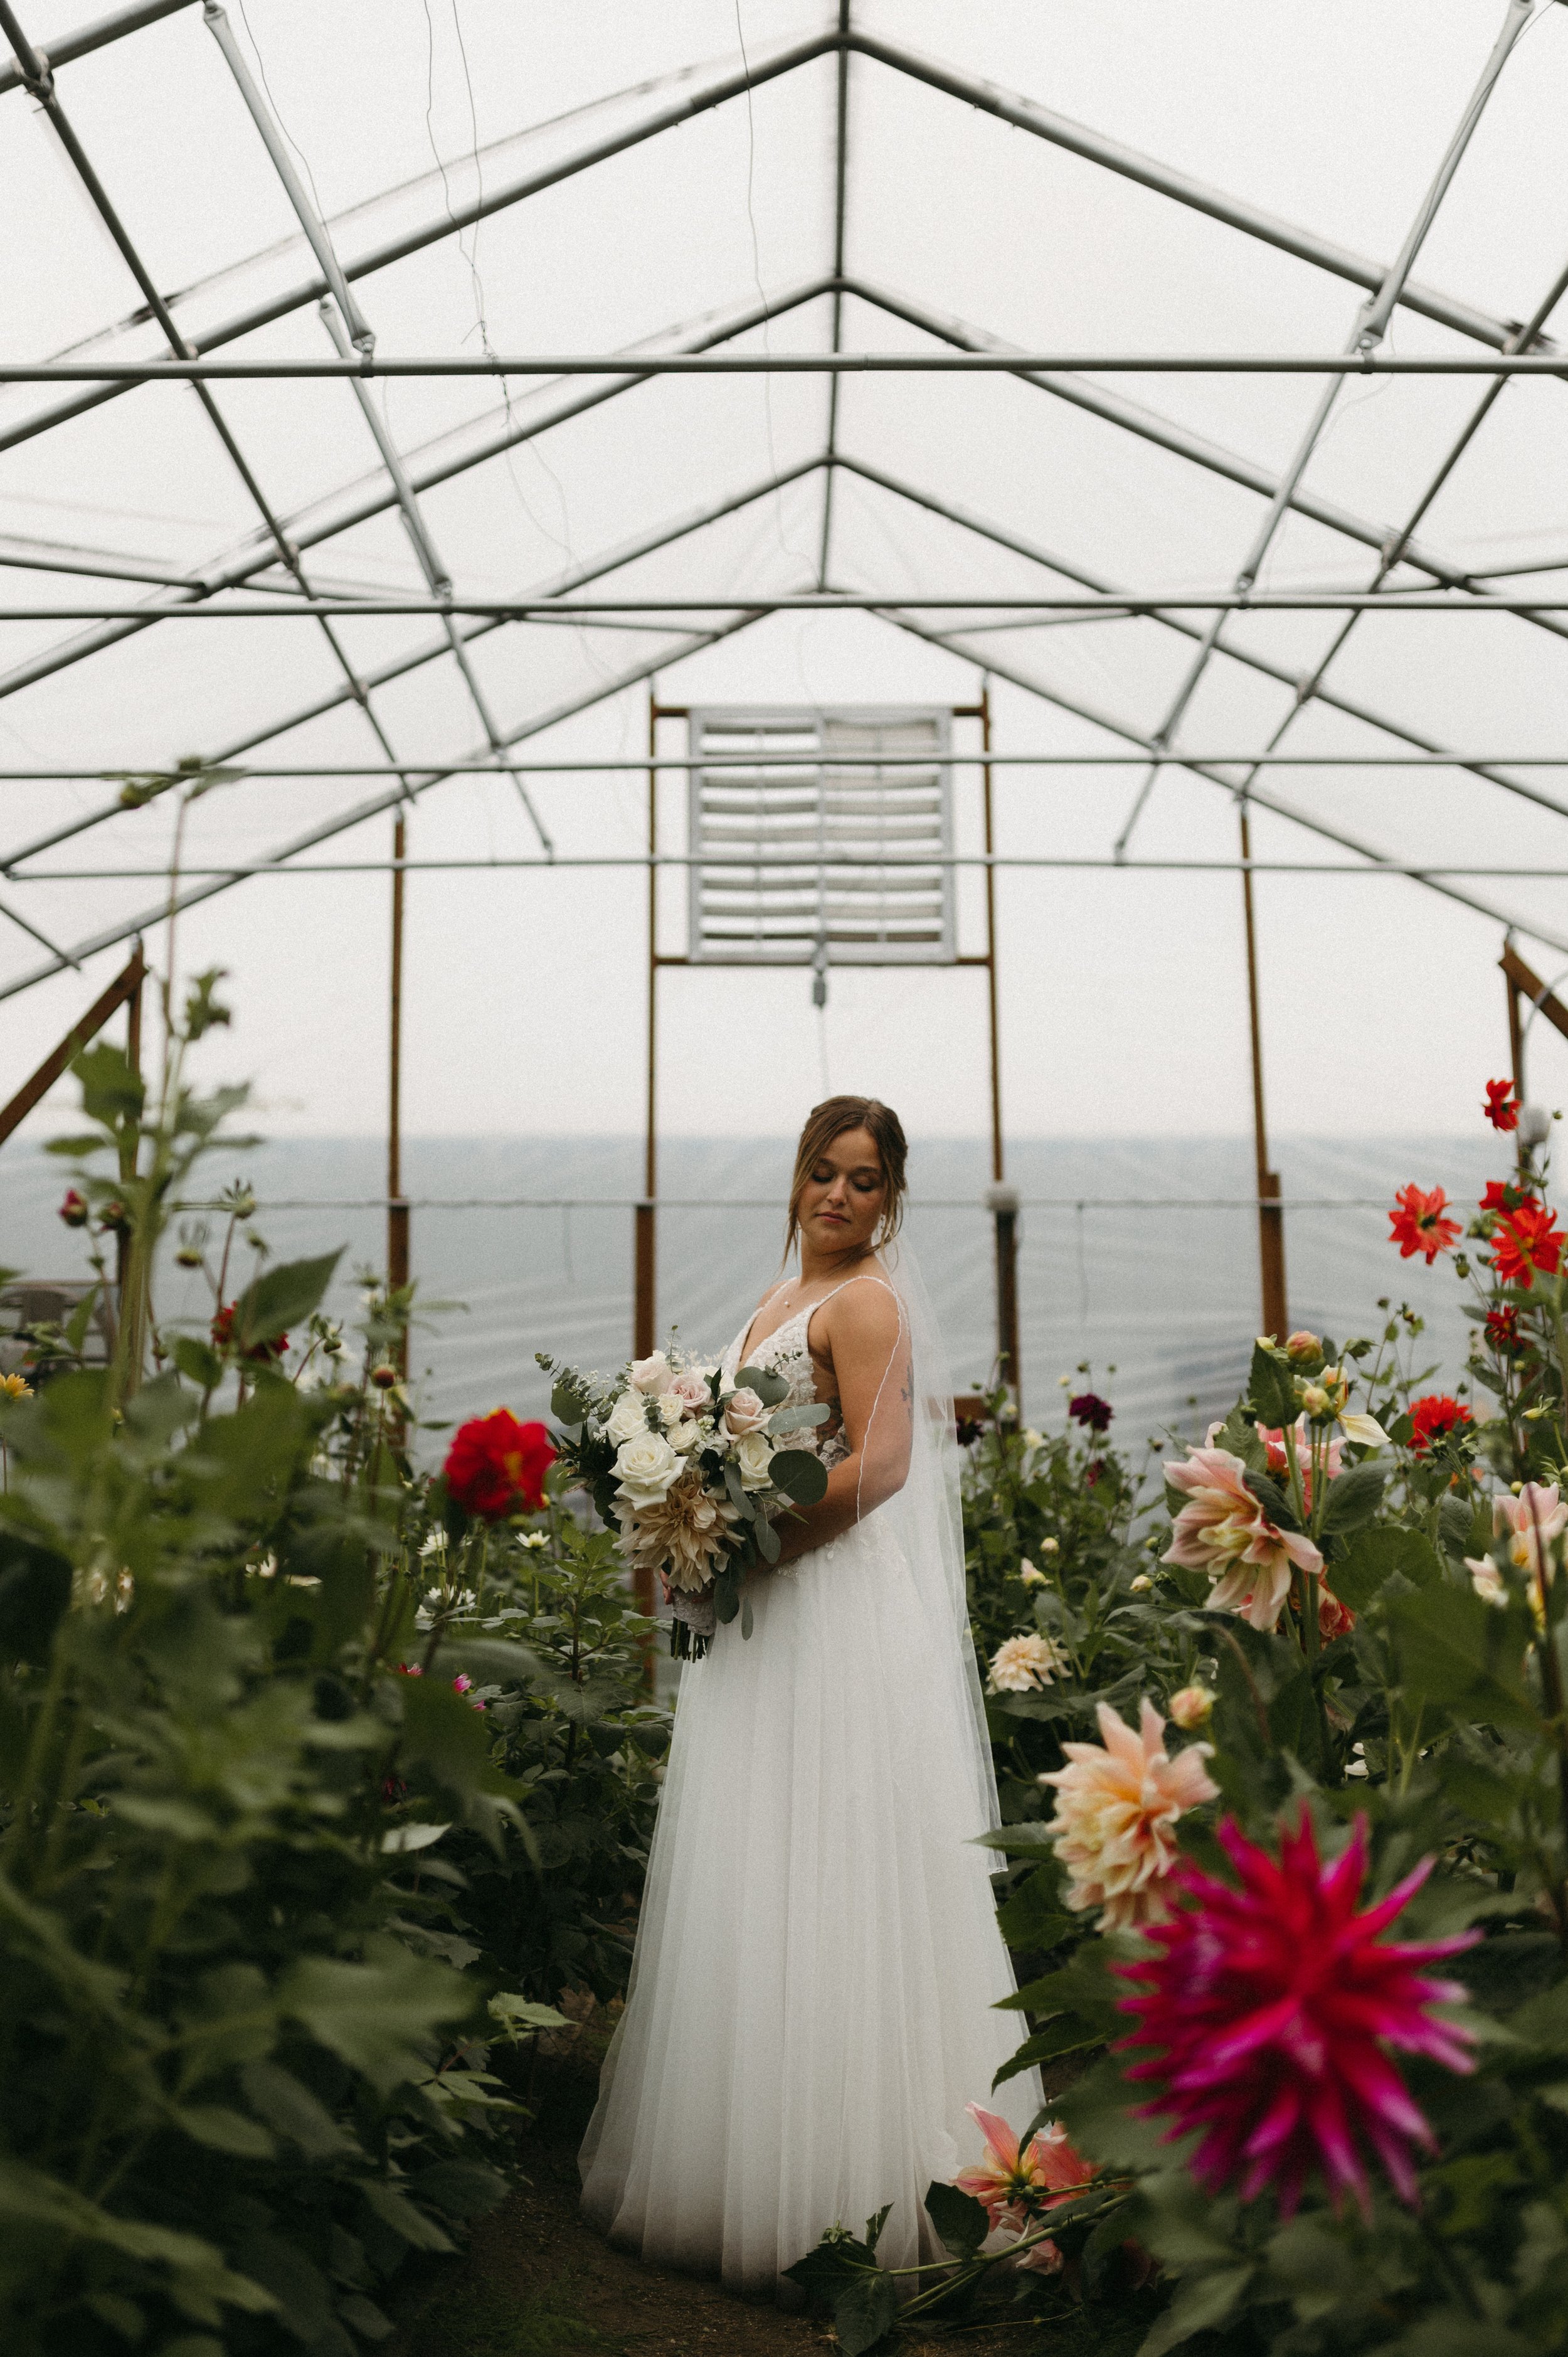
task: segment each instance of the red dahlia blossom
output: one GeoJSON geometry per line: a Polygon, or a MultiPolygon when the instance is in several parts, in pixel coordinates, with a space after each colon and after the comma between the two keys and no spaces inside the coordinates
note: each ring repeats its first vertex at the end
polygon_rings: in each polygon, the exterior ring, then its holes
{"type": "Polygon", "coordinates": [[[1112,1419],[1113,1409],[1108,1402],[1090,1392],[1072,1397],[1069,1404],[1069,1415],[1095,1434],[1104,1433],[1112,1419]]]}
{"type": "Polygon", "coordinates": [[[1414,1401],[1409,1409],[1413,1431],[1409,1444],[1412,1455],[1426,1456],[1433,1448],[1454,1437],[1472,1424],[1471,1410],[1450,1395],[1429,1394],[1414,1401]]]}
{"type": "Polygon", "coordinates": [[[520,1423],[509,1411],[500,1407],[483,1417],[470,1420],[457,1429],[446,1459],[445,1471],[449,1497],[462,1509],[487,1521],[498,1521],[516,1512],[539,1512],[544,1504],[544,1478],[557,1453],[543,1423],[520,1423]]]}
{"type": "Polygon", "coordinates": [[[1501,1215],[1493,1236],[1493,1270],[1499,1283],[1515,1283],[1527,1289],[1532,1286],[1534,1273],[1555,1275],[1559,1268],[1564,1239],[1563,1232],[1557,1228],[1555,1212],[1528,1200],[1510,1212],[1501,1215]]]}
{"type": "Polygon", "coordinates": [[[1277,2184],[1283,2215],[1294,2214],[1309,2171],[1320,2169],[1337,2209],[1348,2189],[1369,2208],[1359,2131],[1406,2203],[1417,2199],[1411,2147],[1434,2148],[1434,2137],[1386,2050],[1424,2054],[1456,2072],[1471,2070],[1470,2033],[1433,2018],[1430,2007],[1465,1996],[1458,1984],[1426,1977],[1416,1968],[1473,1945],[1475,1932],[1422,1943],[1393,1943],[1380,1938],[1431,1869],[1428,1858],[1373,1908],[1357,1912],[1367,1866],[1366,1819],[1358,1816],[1349,1846],[1329,1867],[1321,1865],[1310,1816],[1283,1835],[1277,1862],[1226,1818],[1217,1831],[1240,1880],[1238,1889],[1183,1864],[1165,1886],[1179,1900],[1174,1915],[1145,1932],[1158,1956],[1116,1969],[1146,1986],[1122,2003],[1139,2026],[1121,2045],[1159,2049],[1127,2075],[1160,2083],[1160,2092],[1141,2112],[1174,2117],[1166,2140],[1200,2132],[1192,2171],[1211,2193],[1238,2179],[1242,2201],[1277,2184]]]}
{"type": "Polygon", "coordinates": [[[1519,1108],[1517,1102],[1510,1102],[1513,1085],[1511,1081],[1495,1080],[1486,1082],[1486,1100],[1483,1110],[1487,1119],[1499,1132],[1509,1133],[1518,1129],[1519,1108]]]}
{"type": "MultiPolygon", "coordinates": [[[[220,1308],[211,1320],[210,1334],[213,1347],[221,1353],[234,1348],[233,1328],[238,1304],[231,1303],[220,1308]]],[[[287,1351],[289,1339],[286,1333],[267,1341],[259,1341],[243,1351],[242,1356],[252,1361],[269,1363],[282,1358],[287,1351]]]]}
{"type": "Polygon", "coordinates": [[[1520,1333],[1517,1308],[1504,1306],[1492,1308],[1487,1314],[1484,1329],[1487,1340],[1497,1351],[1511,1354],[1525,1347],[1524,1338],[1520,1333]]]}
{"type": "Polygon", "coordinates": [[[1440,1186],[1425,1193],[1412,1183],[1395,1193],[1396,1209],[1390,1213],[1391,1226],[1391,1240],[1399,1244],[1402,1257],[1410,1257],[1421,1251],[1431,1266],[1439,1254],[1451,1248],[1462,1233],[1461,1222],[1444,1216],[1448,1198],[1440,1186]]]}
{"type": "Polygon", "coordinates": [[[1539,1200],[1532,1190],[1508,1181],[1489,1180],[1478,1208],[1483,1212],[1512,1212],[1521,1205],[1539,1208],[1539,1200]]]}

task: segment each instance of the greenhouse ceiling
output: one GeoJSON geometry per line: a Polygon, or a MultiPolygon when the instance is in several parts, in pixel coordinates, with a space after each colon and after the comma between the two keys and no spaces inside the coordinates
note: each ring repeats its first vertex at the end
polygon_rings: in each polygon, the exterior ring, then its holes
{"type": "Polygon", "coordinates": [[[53,0],[0,0],[0,135],[8,229],[0,359],[0,996],[37,1000],[41,1040],[166,908],[178,811],[181,907],[235,909],[218,946],[322,922],[353,931],[389,854],[388,814],[418,807],[408,856],[461,931],[467,870],[550,865],[563,909],[636,909],[647,695],[966,700],[983,677],[996,693],[1000,853],[1016,892],[1051,873],[1148,876],[1140,911],[1232,894],[1241,796],[1260,869],[1316,909],[1321,873],[1378,868],[1377,920],[1466,951],[1478,982],[1508,926],[1552,969],[1568,954],[1568,547],[1557,308],[1568,281],[1568,234],[1557,221],[1568,17],[1555,0],[1322,5],[912,0],[587,0],[521,10],[503,0],[149,0],[103,15],[53,0]],[[183,759],[224,773],[198,802],[165,783],[183,759]]]}

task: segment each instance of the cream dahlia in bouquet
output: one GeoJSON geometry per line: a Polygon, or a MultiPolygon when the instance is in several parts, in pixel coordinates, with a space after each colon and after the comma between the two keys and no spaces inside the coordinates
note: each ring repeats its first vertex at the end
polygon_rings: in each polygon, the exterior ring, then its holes
{"type": "Polygon", "coordinates": [[[741,1616],[743,1637],[751,1635],[752,1609],[740,1591],[747,1573],[777,1563],[780,1550],[775,1522],[793,1507],[814,1503],[824,1493],[827,1478],[809,1435],[830,1413],[823,1405],[787,1406],[788,1386],[772,1370],[745,1366],[727,1385],[717,1368],[671,1345],[607,1378],[581,1373],[540,1354],[539,1363],[553,1375],[552,1411],[562,1424],[559,1456],[580,1477],[630,1566],[658,1573],[672,1612],[671,1652],[678,1658],[702,1658],[718,1621],[741,1616]],[[786,1435],[805,1435],[805,1446],[782,1447],[786,1435]]]}

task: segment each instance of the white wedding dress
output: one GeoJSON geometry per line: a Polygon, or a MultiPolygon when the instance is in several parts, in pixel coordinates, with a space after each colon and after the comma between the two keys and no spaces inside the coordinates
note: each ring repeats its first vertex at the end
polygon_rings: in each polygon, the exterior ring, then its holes
{"type": "MultiPolygon", "coordinates": [[[[979,2158],[982,2141],[964,2107],[979,2100],[1026,2127],[1041,2100],[1033,2071],[991,2095],[992,2076],[1026,2031],[1021,2016],[991,2009],[1015,1984],[994,1919],[990,1854],[973,1843],[986,1815],[972,1650],[934,1564],[938,1522],[954,1508],[950,1391],[902,1492],[835,1540],[752,1584],[754,1635],[743,1640],[739,1620],[720,1627],[706,1660],[685,1666],[647,1881],[628,2007],[609,2054],[581,2158],[584,2213],[618,2245],[660,2264],[718,2275],[736,2291],[777,2294],[781,2274],[838,2221],[857,2232],[882,2204],[893,2203],[878,2255],[894,2266],[935,2255],[921,2204],[929,2183],[979,2158]]],[[[749,1356],[788,1380],[791,1405],[815,1398],[806,1309],[786,1321],[749,1356]]],[[[722,1362],[732,1382],[749,1324],[722,1362]]],[[[830,1466],[847,1452],[837,1437],[821,1450],[830,1466]]],[[[916,1385],[925,1387],[915,1324],[916,1385]]]]}

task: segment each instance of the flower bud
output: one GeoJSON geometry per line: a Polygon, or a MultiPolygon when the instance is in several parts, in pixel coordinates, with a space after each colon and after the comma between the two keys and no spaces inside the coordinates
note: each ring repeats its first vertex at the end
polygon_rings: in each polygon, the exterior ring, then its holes
{"type": "Polygon", "coordinates": [[[1171,1696],[1168,1714],[1177,1726],[1187,1731],[1191,1731],[1206,1723],[1212,1712],[1217,1698],[1214,1693],[1199,1683],[1180,1690],[1171,1696]]]}
{"type": "Polygon", "coordinates": [[[1322,1339],[1306,1329],[1297,1329],[1287,1338],[1285,1348],[1287,1357],[1294,1361],[1302,1362],[1320,1359],[1322,1352],[1322,1339]]]}
{"type": "Polygon", "coordinates": [[[1026,1586],[1045,1585],[1045,1577],[1027,1557],[1021,1559],[1018,1575],[1021,1582],[1026,1586]]]}
{"type": "Polygon", "coordinates": [[[390,1363],[382,1362],[371,1369],[370,1382],[381,1391],[391,1390],[400,1380],[399,1370],[390,1363]]]}
{"type": "Polygon", "coordinates": [[[1139,1594],[1152,1592],[1153,1581],[1147,1574],[1139,1574],[1130,1582],[1131,1593],[1139,1594]]]}
{"type": "Polygon", "coordinates": [[[77,1189],[71,1189],[67,1193],[59,1210],[59,1216],[68,1227],[80,1229],[87,1224],[90,1215],[89,1207],[85,1200],[77,1189]]]}
{"type": "Polygon", "coordinates": [[[187,1268],[197,1268],[202,1266],[204,1254],[199,1247],[189,1246],[182,1246],[177,1250],[175,1256],[177,1265],[187,1268]]]}
{"type": "Polygon", "coordinates": [[[1335,1412],[1327,1391],[1320,1384],[1313,1383],[1304,1386],[1300,1395],[1305,1413],[1313,1422],[1332,1419],[1335,1412]]]}
{"type": "Polygon", "coordinates": [[[1038,1553],[1049,1556],[1059,1553],[1059,1544],[1055,1536],[1047,1534],[1038,1542],[1038,1553]]]}

